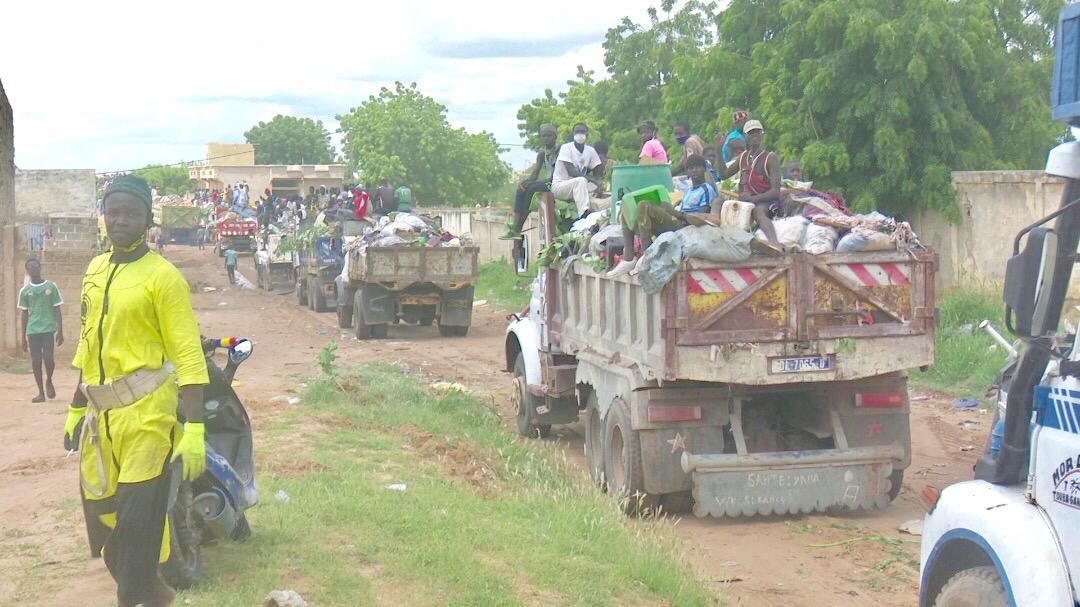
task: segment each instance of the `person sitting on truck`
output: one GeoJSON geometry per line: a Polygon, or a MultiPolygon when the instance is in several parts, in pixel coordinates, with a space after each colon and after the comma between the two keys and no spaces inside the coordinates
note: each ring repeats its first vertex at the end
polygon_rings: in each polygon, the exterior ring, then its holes
{"type": "Polygon", "coordinates": [[[619,221],[622,227],[624,247],[623,260],[607,273],[607,278],[629,273],[636,274],[642,257],[635,258],[634,244],[635,235],[639,238],[642,254],[647,250],[656,236],[662,233],[677,230],[690,224],[699,225],[708,223],[698,215],[709,214],[718,214],[719,208],[713,209],[713,203],[719,199],[716,187],[706,179],[706,163],[703,155],[693,155],[687,159],[687,170],[691,180],[691,187],[683,199],[679,209],[675,209],[671,204],[663,202],[658,205],[648,201],[638,201],[636,224],[632,226],[624,213],[620,213],[619,221]]]}
{"type": "Polygon", "coordinates": [[[683,175],[687,174],[686,163],[688,158],[693,155],[703,155],[705,147],[705,143],[703,139],[697,135],[691,134],[689,124],[684,121],[678,121],[674,123],[672,132],[677,143],[682,146],[682,153],[680,161],[672,167],[672,175],[683,175]]]}
{"type": "Polygon", "coordinates": [[[406,184],[402,183],[395,191],[395,196],[397,203],[397,209],[401,212],[411,212],[413,200],[411,189],[406,184]]]}
{"type": "Polygon", "coordinates": [[[375,206],[374,210],[377,215],[385,215],[397,211],[397,202],[394,191],[390,184],[389,180],[383,179],[378,187],[375,200],[375,206]]]}
{"type": "Polygon", "coordinates": [[[639,155],[639,164],[665,164],[669,162],[667,153],[661,142],[657,138],[658,129],[656,125],[653,121],[649,120],[640,124],[637,129],[642,145],[639,155]]]}
{"type": "Polygon", "coordinates": [[[588,211],[591,196],[600,186],[600,178],[594,170],[602,163],[594,147],[586,144],[589,131],[587,124],[579,122],[572,129],[573,141],[564,144],[560,147],[552,177],[551,192],[556,199],[574,201],[579,216],[588,211]]]}
{"type": "Polygon", "coordinates": [[[738,157],[728,152],[728,144],[737,139],[742,140],[745,148],[746,140],[744,130],[745,123],[749,120],[749,113],[743,109],[738,109],[733,112],[732,117],[735,128],[726,134],[720,142],[718,137],[717,137],[720,156],[724,163],[728,163],[738,157]]]}
{"type": "Polygon", "coordinates": [[[512,240],[521,238],[521,232],[529,213],[533,196],[539,193],[550,192],[550,184],[558,152],[556,127],[551,124],[545,124],[540,127],[539,138],[542,147],[537,154],[535,162],[529,175],[519,183],[515,196],[513,220],[508,231],[498,238],[504,240],[512,240]]]}
{"type": "Polygon", "coordinates": [[[775,229],[769,215],[769,209],[775,203],[779,203],[780,197],[781,174],[778,157],[774,152],[766,150],[763,146],[764,129],[759,120],[749,120],[744,125],[744,132],[747,142],[747,150],[741,153],[736,164],[722,166],[719,171],[722,179],[739,174],[739,200],[754,203],[753,217],[765,235],[770,245],[777,251],[784,251],[783,247],[778,241],[775,229]]]}

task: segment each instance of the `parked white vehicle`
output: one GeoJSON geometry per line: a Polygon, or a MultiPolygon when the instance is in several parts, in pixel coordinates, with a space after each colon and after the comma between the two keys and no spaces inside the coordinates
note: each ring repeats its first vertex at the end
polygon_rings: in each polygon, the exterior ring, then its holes
{"type": "MultiPolygon", "coordinates": [[[[1024,343],[1013,363],[1002,375],[999,413],[986,452],[975,465],[975,479],[949,486],[937,496],[931,491],[923,493],[931,509],[925,520],[922,537],[920,606],[953,607],[1076,607],[1080,602],[1080,352],[1076,330],[1059,333],[1066,294],[1077,254],[1080,231],[1080,142],[1070,142],[1057,147],[1049,154],[1046,173],[1067,178],[1060,209],[1018,233],[1006,271],[1004,294],[1007,328],[1024,343]]],[[[1063,8],[1057,29],[1052,100],[1054,118],[1080,127],[1080,83],[1075,76],[1080,65],[1080,3],[1063,8]]]]}

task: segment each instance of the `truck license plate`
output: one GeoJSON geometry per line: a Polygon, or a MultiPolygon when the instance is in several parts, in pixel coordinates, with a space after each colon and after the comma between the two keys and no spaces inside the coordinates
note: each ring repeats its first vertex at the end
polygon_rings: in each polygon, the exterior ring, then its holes
{"type": "Polygon", "coordinates": [[[832,357],[828,356],[807,356],[805,357],[790,357],[774,358],[770,359],[770,372],[776,374],[788,373],[819,372],[832,371],[834,368],[834,361],[832,357]]]}

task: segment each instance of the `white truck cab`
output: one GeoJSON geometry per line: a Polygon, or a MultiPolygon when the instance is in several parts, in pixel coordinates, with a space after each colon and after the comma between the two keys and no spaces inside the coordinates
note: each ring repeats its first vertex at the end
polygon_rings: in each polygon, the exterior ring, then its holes
{"type": "MultiPolygon", "coordinates": [[[[1080,230],[1080,143],[1070,141],[1051,150],[1045,172],[1067,179],[1059,210],[1020,231],[1013,243],[1013,255],[1007,266],[1004,291],[1007,328],[1023,342],[1013,364],[1002,373],[999,418],[986,452],[975,465],[975,480],[953,484],[936,495],[931,491],[923,492],[930,509],[924,523],[921,553],[920,607],[1075,607],[1080,604],[1080,355],[1076,331],[1060,333],[1062,312],[1077,253],[1080,230]]],[[[1080,127],[1080,81],[1076,77],[1080,63],[1080,3],[1063,8],[1057,29],[1052,97],[1053,118],[1080,127]]]]}

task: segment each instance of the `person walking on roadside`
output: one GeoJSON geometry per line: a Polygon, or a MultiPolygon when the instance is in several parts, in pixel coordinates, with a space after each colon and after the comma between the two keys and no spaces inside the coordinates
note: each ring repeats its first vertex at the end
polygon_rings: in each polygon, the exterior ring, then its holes
{"type": "Polygon", "coordinates": [[[206,231],[205,227],[200,225],[197,229],[196,237],[198,250],[204,250],[204,248],[206,237],[206,231]]]}
{"type": "Polygon", "coordinates": [[[202,389],[209,379],[187,281],[171,263],[149,249],[145,240],[152,221],[152,200],[145,179],[126,174],[113,181],[104,194],[104,219],[113,249],[91,260],[84,276],[81,297],[82,330],[73,363],[81,374],[64,427],[64,448],[79,450],[81,495],[92,557],[102,557],[117,586],[117,606],[167,607],[175,600],[175,592],[159,577],[158,566],[168,560],[170,547],[167,513],[171,475],[180,471],[186,480],[198,479],[206,468],[202,389]],[[184,421],[182,431],[178,414],[178,400],[184,421]],[[179,458],[183,465],[169,466],[179,458]]]}
{"type": "Polygon", "coordinates": [[[237,265],[238,257],[237,251],[231,248],[229,248],[224,251],[225,265],[229,280],[231,286],[236,284],[235,274],[237,265]]]}
{"type": "Polygon", "coordinates": [[[64,343],[61,309],[60,307],[64,302],[57,285],[53,282],[42,278],[42,268],[38,259],[29,259],[24,265],[30,280],[21,290],[18,297],[18,307],[21,312],[22,324],[22,336],[21,343],[23,351],[30,352],[33,372],[38,392],[31,402],[41,403],[56,396],[53,379],[55,365],[54,356],[54,343],[58,346],[64,343]]]}

